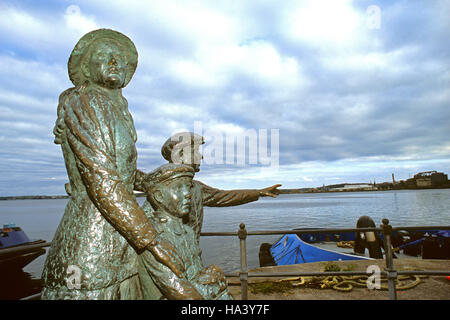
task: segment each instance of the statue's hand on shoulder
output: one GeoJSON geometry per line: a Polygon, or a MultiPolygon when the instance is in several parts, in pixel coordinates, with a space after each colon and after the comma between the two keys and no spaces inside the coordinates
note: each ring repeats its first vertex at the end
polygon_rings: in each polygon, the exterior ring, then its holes
{"type": "Polygon", "coordinates": [[[278,187],[282,186],[281,184],[278,184],[259,190],[260,196],[269,196],[274,198],[278,196],[281,192],[281,191],[277,189],[278,187]]]}
{"type": "Polygon", "coordinates": [[[163,239],[155,240],[147,246],[148,250],[153,254],[156,259],[171,269],[179,278],[183,278],[183,273],[185,269],[183,261],[180,257],[175,248],[171,243],[163,239]]]}

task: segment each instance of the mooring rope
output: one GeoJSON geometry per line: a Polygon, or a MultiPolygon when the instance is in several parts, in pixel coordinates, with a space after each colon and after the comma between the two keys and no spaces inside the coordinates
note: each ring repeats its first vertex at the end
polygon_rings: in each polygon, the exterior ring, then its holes
{"type": "MultiPolygon", "coordinates": [[[[354,276],[344,276],[306,277],[297,277],[278,280],[279,282],[284,281],[289,281],[293,287],[304,286],[309,287],[313,286],[316,288],[326,289],[330,288],[338,291],[347,292],[351,291],[355,287],[367,287],[367,282],[370,277],[366,275],[354,276]]],[[[426,278],[429,276],[423,275],[399,275],[396,279],[396,290],[405,290],[413,288],[421,283],[421,278],[426,278]]],[[[381,283],[377,290],[388,290],[387,284],[382,284],[388,281],[387,278],[382,277],[380,280],[381,283]]]]}

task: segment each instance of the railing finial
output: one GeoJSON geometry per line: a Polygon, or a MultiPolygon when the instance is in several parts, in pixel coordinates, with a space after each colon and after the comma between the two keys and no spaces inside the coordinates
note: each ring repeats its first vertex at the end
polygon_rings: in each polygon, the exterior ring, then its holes
{"type": "Polygon", "coordinates": [[[245,230],[245,225],[244,223],[240,223],[239,227],[240,229],[238,231],[238,235],[239,239],[241,239],[242,240],[247,238],[247,233],[248,235],[246,228],[245,230]]]}

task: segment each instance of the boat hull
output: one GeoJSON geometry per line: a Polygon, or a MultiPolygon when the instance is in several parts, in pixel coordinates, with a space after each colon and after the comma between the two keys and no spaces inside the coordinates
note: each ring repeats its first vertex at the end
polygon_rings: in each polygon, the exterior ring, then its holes
{"type": "Polygon", "coordinates": [[[42,248],[49,245],[46,241],[42,240],[31,241],[22,229],[13,224],[9,224],[0,229],[0,270],[2,274],[9,274],[4,271],[20,271],[24,267],[41,255],[45,254],[46,250],[42,248]]]}
{"type": "Polygon", "coordinates": [[[45,254],[46,250],[42,248],[38,248],[32,252],[13,254],[2,257],[0,261],[0,272],[20,270],[37,258],[42,255],[45,254]]]}

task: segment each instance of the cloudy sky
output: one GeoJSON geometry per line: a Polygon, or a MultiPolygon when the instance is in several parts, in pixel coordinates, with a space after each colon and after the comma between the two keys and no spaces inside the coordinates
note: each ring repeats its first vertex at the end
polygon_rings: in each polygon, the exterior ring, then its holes
{"type": "Polygon", "coordinates": [[[207,141],[203,151],[216,157],[204,162],[197,178],[219,188],[255,188],[280,183],[287,188],[310,187],[347,182],[391,181],[392,172],[399,179],[406,179],[419,171],[436,170],[450,174],[450,4],[447,0],[399,1],[317,1],[252,1],[217,0],[213,1],[110,1],[16,1],[0,0],[0,195],[64,194],[64,184],[68,181],[59,144],[53,144],[53,130],[59,93],[72,86],[67,74],[67,61],[74,46],[81,36],[94,29],[109,28],[122,32],[132,39],[139,51],[139,64],[133,79],[123,91],[134,119],[138,134],[138,168],[149,171],[164,163],[160,153],[161,144],[175,132],[201,130],[207,141]],[[231,151],[238,148],[238,137],[266,131],[268,138],[259,137],[256,161],[250,159],[250,148],[243,154],[244,164],[233,158],[231,151]],[[266,143],[269,154],[262,152],[266,143]],[[264,154],[272,161],[264,162],[264,154]]]}

